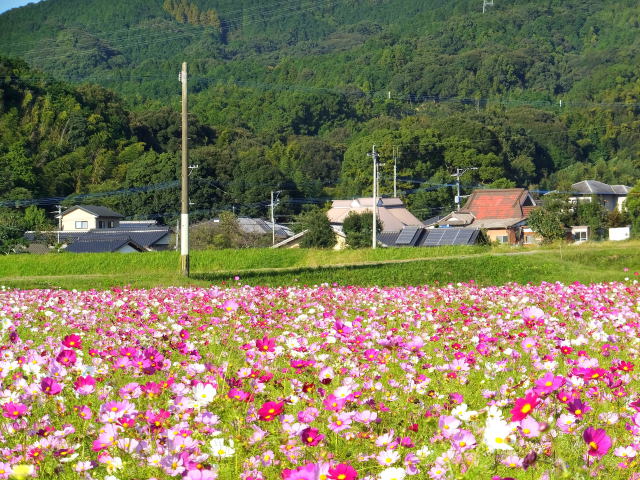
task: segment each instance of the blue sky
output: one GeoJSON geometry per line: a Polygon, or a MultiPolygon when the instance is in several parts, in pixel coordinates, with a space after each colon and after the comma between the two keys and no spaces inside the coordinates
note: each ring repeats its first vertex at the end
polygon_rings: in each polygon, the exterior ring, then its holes
{"type": "Polygon", "coordinates": [[[29,3],[36,3],[41,0],[0,0],[0,13],[1,13],[7,10],[25,5],[29,3]]]}

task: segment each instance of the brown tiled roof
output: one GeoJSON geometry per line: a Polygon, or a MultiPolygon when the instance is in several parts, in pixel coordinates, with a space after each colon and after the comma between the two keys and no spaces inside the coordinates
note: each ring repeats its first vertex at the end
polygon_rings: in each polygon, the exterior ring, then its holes
{"type": "Polygon", "coordinates": [[[471,213],[477,220],[488,219],[509,219],[526,217],[528,214],[529,206],[522,207],[526,200],[531,198],[527,190],[520,188],[512,189],[493,189],[475,190],[470,196],[464,206],[460,211],[462,213],[471,213]]]}

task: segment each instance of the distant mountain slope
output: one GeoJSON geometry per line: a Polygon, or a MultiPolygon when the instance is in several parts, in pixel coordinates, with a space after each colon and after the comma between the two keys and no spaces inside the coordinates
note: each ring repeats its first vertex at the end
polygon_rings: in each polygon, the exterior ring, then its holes
{"type": "MultiPolygon", "coordinates": [[[[498,0],[482,14],[482,0],[47,0],[0,15],[0,161],[10,166],[0,185],[0,200],[145,188],[151,183],[165,187],[176,180],[176,155],[179,143],[180,62],[189,63],[192,160],[201,167],[194,174],[193,199],[207,214],[215,208],[235,208],[246,214],[263,214],[271,190],[283,190],[281,212],[296,212],[304,202],[321,202],[331,195],[358,196],[370,192],[370,161],[366,154],[375,142],[383,156],[383,192],[390,193],[393,145],[399,147],[400,190],[415,213],[427,217],[451,207],[451,172],[460,167],[479,166],[467,175],[466,192],[476,185],[527,186],[553,190],[590,177],[610,183],[634,184],[640,174],[640,5],[634,0],[498,0]],[[1,56],[20,57],[35,69],[1,56]],[[48,75],[67,83],[50,82],[48,75]]],[[[172,216],[176,193],[158,189],[133,201],[124,195],[109,204],[127,214],[172,216]]]]}
{"type": "Polygon", "coordinates": [[[498,0],[483,14],[481,1],[407,0],[108,0],[48,0],[0,15],[0,53],[17,56],[59,77],[75,81],[90,80],[116,87],[127,95],[156,99],[175,90],[175,73],[181,60],[192,63],[198,90],[214,84],[234,82],[280,82],[317,87],[348,87],[366,91],[391,91],[396,95],[440,96],[470,96],[521,95],[526,92],[527,98],[548,99],[558,95],[592,96],[614,85],[614,80],[604,78],[612,71],[625,82],[637,78],[640,47],[640,5],[632,0],[498,0]]]}

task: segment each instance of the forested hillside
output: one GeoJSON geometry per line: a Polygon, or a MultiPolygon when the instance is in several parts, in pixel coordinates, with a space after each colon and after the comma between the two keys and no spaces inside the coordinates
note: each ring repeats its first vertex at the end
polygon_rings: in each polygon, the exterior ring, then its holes
{"type": "Polygon", "coordinates": [[[354,196],[370,193],[371,169],[367,153],[375,143],[383,156],[382,194],[392,193],[393,147],[398,147],[399,190],[416,214],[424,218],[452,207],[451,174],[458,167],[480,167],[463,178],[468,189],[476,185],[525,186],[535,189],[566,189],[573,182],[591,177],[610,183],[636,184],[640,173],[640,5],[631,0],[498,0],[482,14],[482,1],[406,0],[84,0],[46,0],[0,15],[0,87],[2,94],[0,108],[0,196],[6,201],[120,191],[93,199],[131,215],[171,218],[178,212],[179,109],[180,87],[177,76],[182,60],[190,65],[191,163],[200,166],[192,174],[194,209],[203,217],[229,207],[248,214],[264,214],[270,190],[282,190],[279,215],[295,213],[306,203],[320,202],[333,195],[354,196]]]}

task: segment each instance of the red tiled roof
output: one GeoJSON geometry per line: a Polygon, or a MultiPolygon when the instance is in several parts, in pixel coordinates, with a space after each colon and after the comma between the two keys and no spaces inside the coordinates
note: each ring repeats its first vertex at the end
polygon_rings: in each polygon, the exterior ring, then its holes
{"type": "Polygon", "coordinates": [[[464,213],[472,213],[476,219],[507,219],[524,217],[528,216],[530,210],[529,206],[523,206],[529,195],[526,189],[519,188],[517,189],[495,189],[475,190],[468,199],[464,206],[460,211],[464,213]]]}

